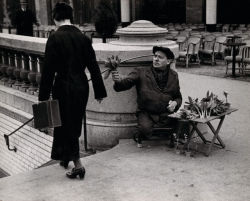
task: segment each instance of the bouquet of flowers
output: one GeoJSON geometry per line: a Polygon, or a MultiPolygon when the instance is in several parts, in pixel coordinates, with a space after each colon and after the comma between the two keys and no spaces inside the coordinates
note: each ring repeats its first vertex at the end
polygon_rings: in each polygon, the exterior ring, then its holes
{"type": "Polygon", "coordinates": [[[230,104],[227,99],[228,93],[224,91],[223,93],[226,99],[224,101],[218,98],[219,97],[211,92],[207,91],[206,97],[202,98],[199,102],[198,98],[194,99],[189,96],[188,98],[188,102],[185,102],[187,105],[186,109],[184,109],[180,110],[182,119],[183,118],[190,119],[198,118],[197,117],[201,118],[205,118],[209,117],[213,115],[218,115],[222,113],[227,111],[230,107],[230,104]]]}
{"type": "Polygon", "coordinates": [[[121,61],[122,60],[118,58],[120,57],[112,55],[110,58],[109,56],[105,62],[105,67],[107,67],[107,70],[103,71],[105,72],[104,77],[104,79],[107,79],[109,76],[111,72],[112,71],[116,70],[118,67],[121,61]]]}

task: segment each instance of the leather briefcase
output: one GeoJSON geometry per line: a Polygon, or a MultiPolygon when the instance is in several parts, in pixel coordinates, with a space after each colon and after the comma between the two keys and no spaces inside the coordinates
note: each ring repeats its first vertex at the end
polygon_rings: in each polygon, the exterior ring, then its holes
{"type": "Polygon", "coordinates": [[[47,101],[43,101],[37,104],[34,104],[32,105],[34,118],[34,127],[37,129],[52,128],[61,126],[61,120],[59,106],[58,100],[49,100],[47,101]]]}

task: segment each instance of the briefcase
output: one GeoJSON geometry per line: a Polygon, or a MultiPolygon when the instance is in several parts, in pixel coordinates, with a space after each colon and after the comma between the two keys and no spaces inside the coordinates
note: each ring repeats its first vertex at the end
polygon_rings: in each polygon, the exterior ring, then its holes
{"type": "Polygon", "coordinates": [[[34,127],[37,129],[52,128],[61,126],[61,120],[59,106],[58,100],[50,100],[46,101],[43,101],[37,104],[33,104],[32,106],[33,110],[34,122],[34,127]]]}

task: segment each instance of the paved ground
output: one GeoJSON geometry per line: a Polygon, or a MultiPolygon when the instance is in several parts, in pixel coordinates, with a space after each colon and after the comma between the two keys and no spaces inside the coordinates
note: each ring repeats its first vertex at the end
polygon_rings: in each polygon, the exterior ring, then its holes
{"type": "Polygon", "coordinates": [[[0,168],[0,178],[2,178],[8,176],[9,176],[5,171],[0,168]]]}
{"type": "MultiPolygon", "coordinates": [[[[177,68],[179,72],[183,72],[200,75],[205,75],[214,77],[218,77],[226,79],[231,79],[245,81],[250,82],[250,75],[249,71],[244,75],[242,75],[237,69],[236,72],[237,78],[232,78],[231,76],[232,72],[230,63],[228,73],[227,75],[225,74],[226,70],[226,66],[224,61],[222,60],[217,60],[216,65],[213,66],[208,64],[201,64],[200,66],[196,64],[191,64],[189,68],[185,68],[182,63],[177,63],[177,68]]],[[[238,67],[238,64],[236,64],[236,67],[238,67]]]]}
{"type": "MultiPolygon", "coordinates": [[[[84,181],[74,180],[70,180],[65,177],[65,171],[57,164],[39,169],[26,173],[0,179],[0,200],[7,201],[38,201],[43,200],[47,201],[64,200],[77,201],[81,200],[86,201],[167,201],[245,201],[250,200],[250,137],[249,133],[250,127],[249,121],[250,115],[250,108],[249,104],[250,96],[250,83],[229,79],[223,79],[179,72],[181,90],[185,101],[188,95],[195,97],[203,97],[208,89],[223,98],[222,92],[225,90],[229,92],[229,102],[239,110],[226,118],[221,131],[221,136],[226,145],[226,149],[214,149],[210,157],[205,157],[202,153],[198,153],[194,158],[185,157],[184,155],[178,155],[172,150],[166,147],[164,142],[148,142],[143,149],[136,148],[133,140],[121,140],[121,143],[113,149],[90,156],[82,159],[87,171],[84,181]]],[[[199,150],[207,148],[199,146],[199,150]]]]}

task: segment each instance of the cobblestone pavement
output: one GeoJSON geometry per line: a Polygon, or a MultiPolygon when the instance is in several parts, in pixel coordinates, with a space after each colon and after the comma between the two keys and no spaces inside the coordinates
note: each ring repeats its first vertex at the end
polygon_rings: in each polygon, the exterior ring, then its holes
{"type": "Polygon", "coordinates": [[[203,97],[206,93],[209,90],[223,98],[223,90],[227,91],[229,95],[228,99],[232,106],[239,110],[226,117],[220,135],[226,145],[226,149],[214,149],[209,157],[205,157],[203,154],[199,153],[193,158],[175,154],[174,150],[166,147],[165,142],[149,142],[145,144],[144,148],[138,149],[132,140],[121,140],[120,144],[112,149],[82,159],[87,171],[84,181],[74,180],[70,180],[65,177],[65,170],[57,164],[21,174],[0,179],[0,200],[7,201],[36,201],[43,200],[47,201],[64,200],[77,201],[81,200],[88,201],[167,201],[245,201],[250,200],[250,137],[249,133],[250,127],[249,121],[250,115],[250,108],[249,104],[250,96],[250,83],[236,80],[190,74],[179,72],[180,84],[184,102],[188,96],[197,97],[203,97]]]}

